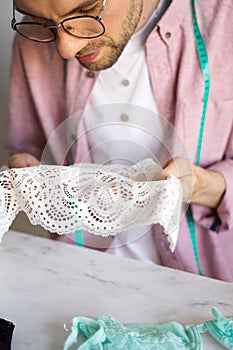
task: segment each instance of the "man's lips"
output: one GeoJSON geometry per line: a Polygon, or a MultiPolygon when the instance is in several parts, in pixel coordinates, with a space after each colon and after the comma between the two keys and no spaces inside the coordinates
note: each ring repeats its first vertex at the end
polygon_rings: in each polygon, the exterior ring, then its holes
{"type": "Polygon", "coordinates": [[[92,61],[99,55],[100,49],[92,53],[86,55],[80,56],[76,56],[77,59],[82,63],[90,62],[92,61]]]}

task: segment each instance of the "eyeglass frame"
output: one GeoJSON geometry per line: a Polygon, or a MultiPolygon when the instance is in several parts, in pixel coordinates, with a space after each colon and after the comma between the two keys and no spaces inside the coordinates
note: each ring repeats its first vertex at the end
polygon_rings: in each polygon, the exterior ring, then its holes
{"type": "Polygon", "coordinates": [[[15,12],[16,8],[13,2],[13,17],[11,21],[11,28],[22,36],[30,40],[31,40],[43,43],[47,43],[56,40],[57,36],[57,34],[55,30],[56,29],[60,27],[68,34],[69,34],[74,37],[82,39],[93,39],[102,36],[105,32],[105,27],[101,20],[103,19],[106,2],[108,0],[103,0],[103,2],[102,7],[100,11],[100,15],[98,16],[87,15],[77,16],[68,17],[64,19],[56,25],[52,25],[52,26],[40,23],[32,22],[17,22],[16,18],[15,17],[15,12]],[[72,20],[78,18],[91,18],[100,23],[103,29],[102,33],[92,37],[83,37],[77,36],[67,31],[63,25],[66,21],[72,20]],[[26,24],[24,25],[31,24],[41,26],[45,28],[50,30],[53,34],[53,39],[46,41],[42,41],[34,39],[31,38],[24,35],[20,32],[17,29],[17,25],[21,25],[22,24],[26,24]]]}

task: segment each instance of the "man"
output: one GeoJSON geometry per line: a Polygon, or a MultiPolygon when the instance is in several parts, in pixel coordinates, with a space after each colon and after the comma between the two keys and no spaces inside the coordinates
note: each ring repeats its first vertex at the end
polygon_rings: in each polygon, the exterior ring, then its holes
{"type": "MultiPolygon", "coordinates": [[[[120,102],[130,105],[136,96],[146,96],[146,101],[138,104],[156,111],[172,124],[182,139],[193,163],[196,162],[201,117],[203,109],[203,96],[204,86],[201,67],[198,57],[193,28],[193,14],[192,1],[166,0],[121,0],[117,1],[71,0],[44,1],[14,0],[15,17],[18,11],[29,16],[24,19],[26,24],[18,24],[16,16],[12,24],[13,28],[19,32],[14,45],[12,65],[10,113],[8,144],[11,167],[21,167],[39,164],[47,141],[65,120],[67,112],[70,117],[86,108],[108,103],[120,102]],[[113,75],[116,68],[125,88],[129,87],[130,94],[122,93],[122,100],[115,97],[121,94],[120,86],[115,86],[113,75]],[[131,72],[132,81],[123,75],[131,72]],[[110,92],[112,84],[115,89],[110,97],[110,92]],[[131,70],[126,71],[127,65],[131,70]]],[[[204,38],[209,59],[211,85],[202,141],[200,166],[194,164],[190,172],[189,161],[178,154],[179,158],[168,161],[162,170],[165,178],[170,172],[180,178],[184,191],[184,201],[188,201],[191,193],[192,213],[195,223],[197,247],[190,237],[192,218],[183,218],[181,223],[178,243],[174,255],[169,251],[166,238],[150,229],[131,251],[130,255],[140,259],[153,261],[171,267],[196,273],[201,272],[210,277],[233,281],[233,261],[232,254],[233,214],[231,210],[233,203],[233,190],[230,185],[233,173],[232,109],[233,105],[233,70],[231,62],[233,51],[231,41],[233,6],[230,0],[198,0],[196,5],[199,25],[204,38]]],[[[81,142],[73,162],[83,161],[91,141],[86,137],[81,142]]],[[[62,153],[62,138],[56,137],[50,145],[53,158],[60,164],[59,153],[62,153]]],[[[96,139],[96,134],[92,139],[94,150],[96,139]]]]}

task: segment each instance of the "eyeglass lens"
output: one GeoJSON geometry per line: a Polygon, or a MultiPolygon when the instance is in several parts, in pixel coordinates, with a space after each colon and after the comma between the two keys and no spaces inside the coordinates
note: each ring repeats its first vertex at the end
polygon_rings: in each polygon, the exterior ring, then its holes
{"type": "Polygon", "coordinates": [[[25,24],[27,23],[21,24],[20,23],[16,25],[16,27],[17,31],[25,37],[30,39],[39,41],[43,42],[47,42],[51,41],[55,39],[55,35],[52,31],[47,28],[42,26],[43,25],[35,24],[25,24]]]}
{"type": "Polygon", "coordinates": [[[81,18],[71,19],[65,20],[63,23],[63,28],[69,33],[78,37],[95,37],[100,35],[104,33],[104,28],[102,24],[94,18],[92,17],[79,17],[81,18]]]}

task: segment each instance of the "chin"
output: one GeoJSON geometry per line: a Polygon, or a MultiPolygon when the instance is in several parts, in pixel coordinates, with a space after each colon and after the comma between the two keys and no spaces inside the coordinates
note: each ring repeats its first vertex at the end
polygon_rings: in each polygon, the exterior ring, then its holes
{"type": "Polygon", "coordinates": [[[111,67],[116,63],[120,56],[122,52],[123,51],[113,50],[104,50],[100,53],[102,54],[95,60],[97,61],[89,62],[79,62],[82,66],[89,70],[96,71],[106,70],[107,69],[111,67]]]}

